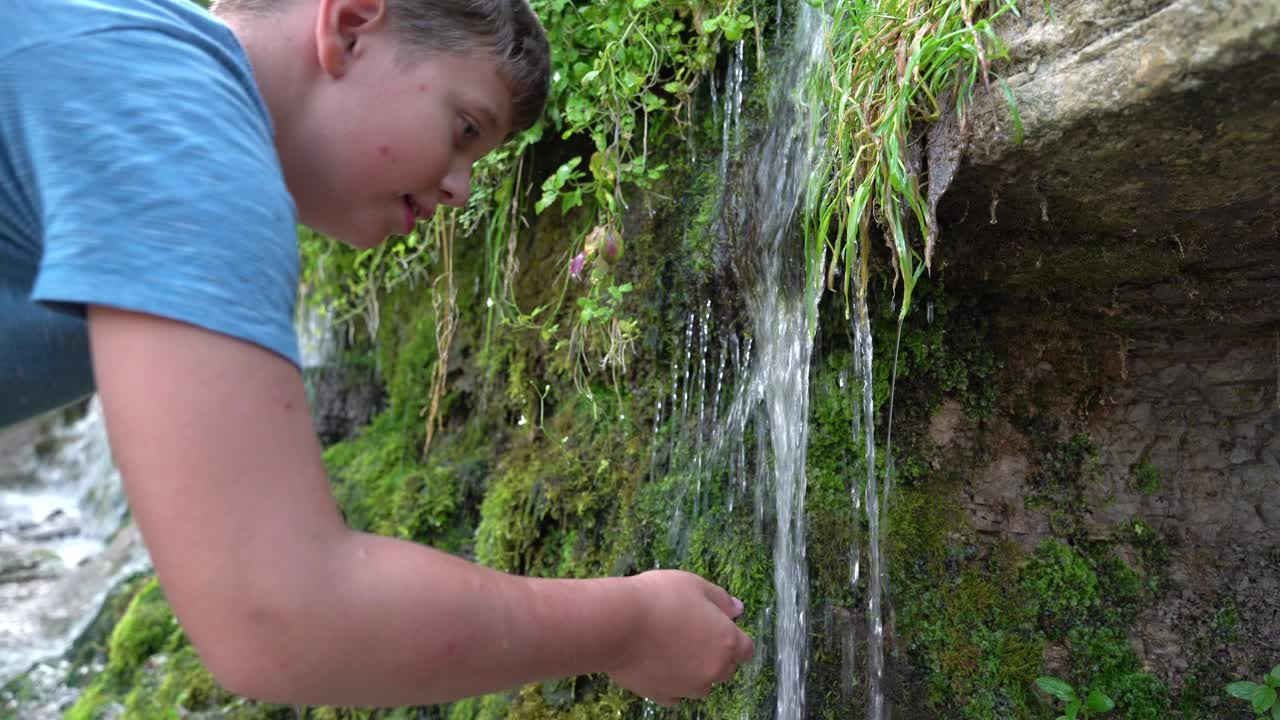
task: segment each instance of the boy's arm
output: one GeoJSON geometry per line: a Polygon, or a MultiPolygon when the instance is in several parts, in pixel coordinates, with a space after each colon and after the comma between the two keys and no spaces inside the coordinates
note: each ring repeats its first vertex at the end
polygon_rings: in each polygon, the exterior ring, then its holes
{"type": "Polygon", "coordinates": [[[233,692],[269,701],[306,704],[398,706],[436,703],[512,687],[531,680],[607,671],[623,686],[664,703],[706,693],[712,682],[725,680],[752,654],[751,640],[731,622],[742,608],[720,588],[688,573],[667,572],[583,581],[527,579],[493,571],[417,544],[350,531],[341,520],[328,486],[299,371],[285,359],[258,346],[172,320],[96,306],[89,308],[90,344],[111,443],[133,510],[168,598],[188,634],[217,679],[233,692]]]}

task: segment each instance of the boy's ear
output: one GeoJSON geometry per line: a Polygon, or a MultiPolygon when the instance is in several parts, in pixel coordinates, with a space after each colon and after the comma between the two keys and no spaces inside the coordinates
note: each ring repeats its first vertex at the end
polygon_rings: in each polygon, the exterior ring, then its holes
{"type": "Polygon", "coordinates": [[[362,43],[366,41],[366,33],[380,28],[385,24],[387,15],[386,0],[319,0],[315,24],[317,59],[324,72],[335,79],[346,73],[350,64],[360,52],[362,43]]]}

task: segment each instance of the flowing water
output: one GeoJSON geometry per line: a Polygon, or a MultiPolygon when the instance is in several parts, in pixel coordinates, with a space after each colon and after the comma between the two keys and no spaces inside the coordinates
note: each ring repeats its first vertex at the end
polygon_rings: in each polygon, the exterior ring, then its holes
{"type": "Polygon", "coordinates": [[[741,115],[743,100],[744,58],[745,40],[738,40],[734,45],[733,53],[726,69],[720,173],[720,178],[722,185],[727,178],[731,149],[740,141],[741,115]]]}
{"type": "MultiPolygon", "coordinates": [[[[734,249],[734,267],[748,290],[743,302],[751,323],[746,333],[722,331],[720,341],[712,340],[711,304],[688,316],[682,345],[673,356],[669,412],[668,470],[693,467],[694,501],[681,489],[670,529],[673,546],[677,546],[690,512],[697,513],[700,484],[714,466],[723,472],[729,484],[728,509],[733,512],[737,500],[753,496],[758,535],[770,519],[774,524],[773,551],[776,605],[763,614],[771,619],[777,682],[776,718],[794,720],[805,717],[805,678],[808,653],[809,607],[805,517],[805,471],[809,413],[809,371],[814,344],[807,319],[816,312],[822,268],[806,273],[796,214],[804,201],[810,173],[822,165],[814,147],[820,146],[822,110],[806,96],[807,80],[823,56],[828,28],[824,14],[800,2],[788,53],[775,70],[769,124],[758,147],[735,168],[731,166],[732,149],[740,144],[744,44],[734,44],[722,84],[712,77],[713,108],[722,130],[719,174],[726,198],[719,228],[734,249]],[[731,403],[721,418],[720,398],[726,366],[736,384],[731,403]],[[745,439],[754,432],[756,455],[749,459],[745,439]],[[697,414],[694,430],[685,425],[690,414],[697,414]],[[707,417],[705,394],[711,392],[711,413],[707,417]],[[713,428],[711,437],[704,441],[703,430],[713,428]],[[708,351],[718,345],[718,357],[708,351]]],[[[851,376],[840,377],[840,388],[855,404],[850,443],[860,457],[864,476],[849,478],[854,515],[867,517],[867,532],[849,547],[849,580],[855,595],[863,598],[867,632],[863,697],[867,720],[884,720],[889,716],[884,695],[884,623],[885,571],[881,546],[882,518],[893,469],[877,473],[871,331],[865,308],[858,307],[852,322],[854,358],[851,376]]],[[[850,655],[845,666],[856,673],[858,665],[850,655]]],[[[655,459],[660,421],[655,421],[655,459]]],[[[765,653],[761,632],[757,651],[765,653]]]]}
{"type": "Polygon", "coordinates": [[[823,15],[801,2],[788,60],[778,76],[770,123],[751,179],[758,194],[747,217],[750,225],[739,232],[739,252],[746,251],[745,276],[755,275],[746,303],[757,351],[757,362],[747,383],[744,399],[763,401],[765,423],[756,424],[761,447],[767,442],[772,453],[775,526],[773,556],[776,600],[774,631],[778,720],[798,720],[805,717],[805,676],[807,667],[809,598],[804,504],[806,484],[805,468],[808,438],[809,370],[813,346],[807,318],[815,309],[819,289],[808,285],[794,221],[815,162],[814,130],[819,110],[797,93],[820,58],[826,31],[823,15]]]}
{"type": "MultiPolygon", "coordinates": [[[[853,413],[852,441],[856,444],[861,436],[864,441],[864,458],[865,474],[862,497],[868,522],[867,552],[868,556],[867,591],[867,713],[868,720],[883,720],[886,716],[883,683],[884,670],[883,653],[884,630],[882,604],[885,573],[882,560],[881,537],[881,522],[884,500],[876,469],[872,356],[873,352],[871,332],[865,308],[859,308],[854,319],[855,356],[854,369],[860,384],[861,407],[853,413]]],[[[860,550],[855,546],[852,550],[853,560],[850,579],[856,593],[860,572],[860,550]]],[[[853,484],[853,496],[855,511],[861,507],[856,484],[853,484]]]]}
{"type": "MultiPolygon", "coordinates": [[[[136,530],[125,521],[126,506],[117,471],[112,463],[100,406],[95,398],[84,405],[81,416],[70,410],[6,429],[0,442],[0,465],[9,471],[0,473],[0,686],[24,674],[32,696],[16,714],[25,718],[54,718],[77,692],[65,685],[68,664],[60,659],[97,613],[109,591],[126,577],[145,569],[149,562],[136,530]]],[[[10,699],[0,698],[0,710],[11,703],[10,699]]]]}
{"type": "MultiPolygon", "coordinates": [[[[804,510],[810,362],[813,345],[806,318],[815,310],[818,288],[807,286],[795,221],[814,162],[816,109],[795,93],[819,58],[826,35],[823,16],[805,3],[800,3],[791,49],[780,68],[770,112],[771,120],[760,148],[730,172],[730,150],[740,135],[744,43],[735,44],[718,94],[723,92],[721,174],[727,202],[720,229],[734,245],[735,269],[749,289],[744,304],[751,323],[749,333],[723,332],[719,341],[711,342],[710,302],[705,307],[696,333],[692,314],[686,327],[680,418],[689,410],[689,382],[711,388],[711,417],[707,417],[704,390],[697,391],[698,428],[693,436],[695,484],[702,481],[704,463],[716,462],[728,478],[730,507],[753,486],[757,531],[763,530],[766,512],[774,522],[773,553],[776,606],[764,614],[771,619],[777,682],[777,717],[781,720],[804,718],[804,685],[808,648],[808,583],[804,510]],[[727,366],[737,381],[732,403],[721,419],[719,402],[727,366]],[[754,430],[757,457],[749,464],[744,437],[754,430]],[[697,341],[701,357],[695,370],[690,355],[697,341]],[[713,437],[704,443],[702,427],[715,428],[713,437]],[[711,363],[719,368],[711,375],[711,363]]],[[[683,527],[686,502],[678,498],[672,530],[677,536],[683,527]]],[[[674,416],[676,364],[673,360],[672,412],[674,416]]]]}

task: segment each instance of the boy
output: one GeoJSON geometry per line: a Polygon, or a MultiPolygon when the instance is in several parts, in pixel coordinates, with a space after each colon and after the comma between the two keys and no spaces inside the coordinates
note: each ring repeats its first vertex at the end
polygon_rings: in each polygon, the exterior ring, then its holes
{"type": "Polygon", "coordinates": [[[523,0],[222,0],[211,16],[183,0],[5,0],[5,30],[0,42],[0,426],[98,389],[130,504],[164,589],[186,632],[217,679],[232,692],[279,703],[394,706],[438,703],[552,677],[607,671],[620,685],[665,704],[703,695],[752,655],[751,640],[733,624],[742,604],[700,577],[673,571],[582,581],[530,579],[502,574],[412,543],[354,532],[344,526],[332,499],[306,404],[291,321],[297,277],[296,221],[357,246],[373,246],[444,204],[466,203],[472,163],[540,113],[547,92],[548,52],[543,31],[523,0]]]}

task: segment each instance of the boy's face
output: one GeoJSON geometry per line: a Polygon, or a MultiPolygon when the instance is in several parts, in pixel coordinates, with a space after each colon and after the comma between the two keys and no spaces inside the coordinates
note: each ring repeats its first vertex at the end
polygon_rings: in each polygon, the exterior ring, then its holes
{"type": "Polygon", "coordinates": [[[472,164],[503,141],[511,129],[511,93],[489,51],[423,56],[406,65],[397,41],[386,29],[384,0],[319,0],[315,27],[317,60],[322,71],[302,105],[304,116],[296,126],[300,136],[282,143],[286,177],[303,223],[356,247],[374,247],[389,235],[409,233],[418,217],[428,217],[439,204],[463,206],[469,196],[472,164]]]}

